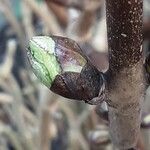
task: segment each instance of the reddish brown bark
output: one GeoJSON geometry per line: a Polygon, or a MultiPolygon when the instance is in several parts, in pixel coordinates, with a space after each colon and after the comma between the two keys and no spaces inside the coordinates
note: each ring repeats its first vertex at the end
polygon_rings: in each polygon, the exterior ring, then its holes
{"type": "Polygon", "coordinates": [[[118,148],[123,150],[128,149],[135,148],[138,139],[140,127],[140,121],[142,97],[144,93],[144,88],[143,65],[142,37],[142,20],[143,4],[143,0],[106,0],[107,25],[108,33],[109,54],[110,68],[108,74],[109,79],[108,88],[108,96],[109,114],[110,128],[111,138],[113,142],[118,148]]]}

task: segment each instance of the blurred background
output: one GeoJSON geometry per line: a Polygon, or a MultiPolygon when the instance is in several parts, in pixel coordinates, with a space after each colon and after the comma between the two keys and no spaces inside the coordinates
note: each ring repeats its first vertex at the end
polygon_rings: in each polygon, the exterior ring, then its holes
{"type": "MultiPolygon", "coordinates": [[[[102,105],[101,110],[97,110],[98,113],[101,112],[101,117],[98,116],[95,111],[96,110],[95,106],[90,106],[82,102],[66,99],[54,94],[38,81],[31,69],[27,59],[26,52],[30,38],[36,35],[57,35],[66,36],[77,41],[91,61],[100,71],[105,72],[108,68],[108,62],[107,57],[108,55],[105,10],[104,0],[36,0],[0,0],[0,150],[116,150],[111,143],[108,128],[107,107],[105,103],[102,105]]],[[[150,150],[150,91],[148,88],[143,108],[141,131],[141,135],[137,145],[142,150],[150,150]]],[[[143,30],[144,40],[144,48],[145,56],[150,50],[150,0],[144,0],[144,26],[143,30]]]]}

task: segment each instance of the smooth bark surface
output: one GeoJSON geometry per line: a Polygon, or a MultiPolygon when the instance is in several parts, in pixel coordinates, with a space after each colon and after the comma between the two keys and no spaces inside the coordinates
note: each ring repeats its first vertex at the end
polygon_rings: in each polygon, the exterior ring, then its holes
{"type": "Polygon", "coordinates": [[[143,0],[106,0],[106,6],[107,24],[108,36],[109,52],[110,68],[108,74],[109,79],[108,88],[108,99],[109,111],[110,131],[112,140],[115,145],[120,149],[127,149],[134,148],[137,142],[140,128],[140,121],[141,107],[144,91],[143,63],[142,38],[142,24],[143,0]]]}

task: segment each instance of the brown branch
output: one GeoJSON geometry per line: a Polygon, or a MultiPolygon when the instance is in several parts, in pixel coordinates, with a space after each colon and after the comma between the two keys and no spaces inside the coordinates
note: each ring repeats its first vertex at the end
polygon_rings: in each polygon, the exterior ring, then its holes
{"type": "Polygon", "coordinates": [[[31,0],[24,0],[24,1],[33,12],[44,22],[46,27],[48,28],[48,32],[52,33],[53,34],[58,34],[63,35],[63,32],[60,27],[53,13],[54,12],[49,11],[51,10],[48,11],[44,3],[43,2],[43,6],[42,3],[40,7],[38,4],[34,1],[36,0],[29,1],[31,0]],[[39,11],[40,9],[41,11],[39,11]],[[42,11],[42,13],[40,12],[42,11]]]}
{"type": "Polygon", "coordinates": [[[143,52],[141,47],[142,43],[142,12],[143,0],[121,0],[123,1],[117,0],[106,0],[107,24],[108,36],[108,40],[110,60],[110,68],[108,72],[109,81],[108,86],[108,102],[110,130],[112,140],[115,145],[120,149],[134,149],[136,145],[138,139],[140,128],[141,101],[141,97],[142,97],[144,93],[143,60],[143,52]]]}
{"type": "Polygon", "coordinates": [[[33,17],[32,19],[32,14],[31,10],[27,4],[23,1],[22,1],[21,5],[22,3],[22,15],[23,15],[22,19],[23,17],[22,21],[25,32],[28,39],[29,39],[35,35],[35,33],[32,22],[33,17]]]}
{"type": "Polygon", "coordinates": [[[77,0],[45,0],[48,2],[56,3],[56,4],[67,7],[70,7],[81,10],[85,10],[91,8],[89,9],[94,9],[99,7],[101,3],[102,0],[81,0],[83,1],[77,0]]]}
{"type": "Polygon", "coordinates": [[[53,11],[54,15],[55,13],[56,18],[61,25],[66,28],[66,27],[68,23],[68,11],[63,7],[54,3],[49,2],[51,1],[46,1],[47,4],[49,9],[52,11],[53,11]]]}
{"type": "Polygon", "coordinates": [[[1,122],[0,123],[0,132],[1,136],[6,136],[11,142],[16,150],[23,150],[23,148],[19,140],[20,137],[17,135],[17,133],[12,130],[9,126],[4,124],[1,122]]]}
{"type": "Polygon", "coordinates": [[[49,145],[52,144],[48,141],[50,140],[49,137],[49,132],[48,132],[50,120],[52,120],[51,116],[49,112],[49,110],[44,108],[45,109],[40,110],[42,111],[41,114],[40,119],[41,119],[40,134],[40,148],[39,150],[41,149],[46,150],[51,150],[51,146],[49,145]]]}
{"type": "Polygon", "coordinates": [[[96,29],[96,21],[98,16],[98,12],[100,16],[103,1],[92,1],[90,2],[89,2],[85,9],[80,13],[79,14],[75,21],[74,22],[74,18],[70,17],[68,27],[68,31],[67,29],[68,36],[75,40],[76,40],[76,42],[84,43],[90,40],[93,36],[96,29]],[[92,6],[94,5],[98,6],[96,7],[92,6]],[[98,3],[97,5],[95,4],[98,3]]]}
{"type": "Polygon", "coordinates": [[[80,14],[77,20],[73,22],[74,21],[70,21],[68,27],[68,36],[73,38],[74,40],[79,41],[83,43],[84,43],[89,40],[92,36],[93,32],[92,34],[93,29],[93,25],[96,21],[96,12],[94,11],[84,11],[84,12],[80,14]]]}

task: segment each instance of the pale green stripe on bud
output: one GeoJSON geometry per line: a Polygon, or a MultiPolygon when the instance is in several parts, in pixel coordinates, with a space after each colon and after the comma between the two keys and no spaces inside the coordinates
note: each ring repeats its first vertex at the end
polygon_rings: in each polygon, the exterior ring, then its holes
{"type": "Polygon", "coordinates": [[[55,47],[55,43],[52,38],[44,36],[40,36],[38,37],[34,37],[30,40],[29,45],[29,51],[28,53],[30,62],[32,67],[35,74],[46,86],[50,88],[52,83],[54,80],[56,76],[56,75],[60,74],[61,70],[60,66],[58,62],[54,53],[55,47]]]}

